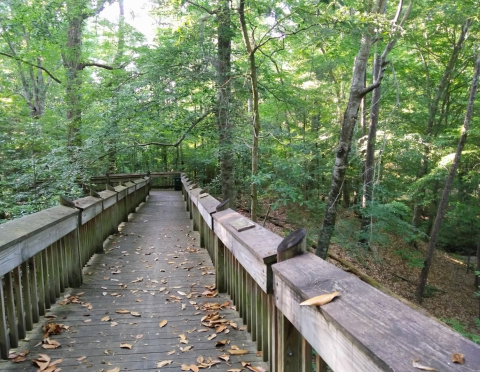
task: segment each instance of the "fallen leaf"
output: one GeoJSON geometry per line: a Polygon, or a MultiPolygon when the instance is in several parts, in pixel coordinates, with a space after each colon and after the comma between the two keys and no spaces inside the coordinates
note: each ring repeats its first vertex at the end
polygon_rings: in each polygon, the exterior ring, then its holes
{"type": "Polygon", "coordinates": [[[451,359],[453,363],[464,364],[464,355],[460,353],[454,353],[453,355],[452,353],[451,359]]]}
{"type": "Polygon", "coordinates": [[[159,323],[159,327],[162,328],[169,322],[167,320],[163,320],[159,323]]]}
{"type": "Polygon", "coordinates": [[[121,309],[119,310],[117,310],[116,313],[121,314],[130,314],[130,311],[129,310],[121,309]]]}
{"type": "Polygon", "coordinates": [[[337,292],[335,292],[314,297],[301,303],[300,302],[300,306],[309,306],[307,305],[321,306],[330,302],[336,297],[340,295],[340,292],[335,291],[337,292]]]}
{"type": "Polygon", "coordinates": [[[175,350],[173,350],[169,352],[168,351],[167,355],[171,355],[175,353],[175,350]]]}
{"type": "Polygon", "coordinates": [[[194,372],[199,372],[199,368],[195,365],[190,365],[190,370],[194,372]]]}
{"type": "Polygon", "coordinates": [[[121,343],[120,346],[120,348],[132,349],[132,345],[127,343],[121,343]]]}
{"type": "Polygon", "coordinates": [[[187,352],[193,347],[191,346],[187,346],[184,348],[180,347],[181,351],[183,352],[187,352]]]}
{"type": "Polygon", "coordinates": [[[212,334],[206,339],[211,340],[217,337],[217,334],[212,334]]]}
{"type": "Polygon", "coordinates": [[[106,316],[102,318],[101,321],[106,322],[110,321],[112,319],[108,316],[106,316]]]}
{"type": "Polygon", "coordinates": [[[413,367],[419,369],[427,371],[437,371],[437,369],[422,365],[423,364],[418,363],[418,360],[420,359],[417,359],[413,360],[413,367]]]}
{"type": "Polygon", "coordinates": [[[76,359],[77,361],[81,361],[87,358],[86,356],[82,356],[76,359]]]}
{"type": "Polygon", "coordinates": [[[181,369],[183,371],[189,371],[190,369],[190,365],[182,364],[181,369]]]}
{"type": "Polygon", "coordinates": [[[227,362],[229,361],[230,357],[229,355],[225,354],[221,355],[220,354],[219,358],[227,362]]]}
{"type": "Polygon", "coordinates": [[[120,367],[116,367],[115,368],[105,371],[107,372],[120,372],[120,367]]]}
{"type": "Polygon", "coordinates": [[[165,361],[161,361],[157,362],[157,368],[160,368],[170,364],[174,361],[171,360],[163,360],[165,361]]]}
{"type": "Polygon", "coordinates": [[[243,355],[248,354],[248,351],[243,349],[228,349],[230,350],[226,350],[232,355],[243,355]]]}
{"type": "Polygon", "coordinates": [[[141,317],[141,314],[137,312],[131,312],[131,315],[137,317],[141,317]]]}

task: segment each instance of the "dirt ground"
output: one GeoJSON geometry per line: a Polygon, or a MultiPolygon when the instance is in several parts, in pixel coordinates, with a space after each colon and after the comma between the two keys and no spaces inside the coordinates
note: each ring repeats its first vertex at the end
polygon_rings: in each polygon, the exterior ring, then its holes
{"type": "MultiPolygon", "coordinates": [[[[474,322],[480,316],[480,298],[475,295],[474,282],[474,273],[471,269],[467,274],[467,266],[463,257],[457,258],[437,249],[428,280],[429,296],[424,298],[422,308],[431,315],[445,322],[450,323],[457,321],[461,325],[453,328],[465,327],[463,331],[477,336],[480,342],[480,327],[474,322]]],[[[406,244],[400,239],[392,238],[392,247],[379,249],[377,258],[365,256],[355,258],[346,250],[335,244],[331,245],[330,252],[351,263],[359,270],[374,279],[382,285],[403,298],[417,305],[414,297],[416,286],[421,269],[417,267],[410,267],[407,261],[401,258],[395,251],[401,250],[425,257],[426,243],[420,243],[416,249],[406,244]]],[[[278,212],[272,214],[273,219],[266,222],[265,227],[283,236],[286,230],[292,230],[299,227],[288,223],[284,213],[278,212]]],[[[337,266],[343,266],[329,257],[329,262],[337,266]]],[[[263,218],[260,218],[260,223],[263,223],[263,218]]]]}

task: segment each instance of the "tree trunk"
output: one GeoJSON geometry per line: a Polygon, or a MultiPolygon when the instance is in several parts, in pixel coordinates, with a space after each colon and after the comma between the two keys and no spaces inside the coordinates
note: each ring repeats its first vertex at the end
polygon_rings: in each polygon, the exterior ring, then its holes
{"type": "MultiPolygon", "coordinates": [[[[476,268],[476,273],[474,281],[474,287],[476,290],[480,290],[480,246],[480,231],[479,233],[477,245],[477,250],[476,255],[477,259],[476,268]]],[[[480,311],[479,313],[479,318],[480,316],[480,311]]]]}
{"type": "MultiPolygon", "coordinates": [[[[362,219],[361,228],[362,232],[366,233],[371,222],[371,209],[373,200],[374,188],[375,149],[376,145],[376,137],[379,118],[381,93],[381,83],[372,91],[370,115],[370,122],[367,143],[366,157],[364,173],[362,204],[362,219]]],[[[376,55],[374,59],[373,70],[373,81],[382,81],[384,69],[386,68],[388,55],[395,45],[398,39],[392,39],[386,45],[384,50],[381,55],[376,55]]],[[[403,7],[403,0],[400,0],[397,7],[397,11],[392,23],[395,30],[403,7]]],[[[409,14],[414,1],[411,1],[399,25],[402,28],[409,14]]],[[[364,244],[368,243],[364,235],[360,241],[364,244]]],[[[383,11],[386,12],[386,7],[383,11]]]]}
{"type": "MultiPolygon", "coordinates": [[[[369,27],[362,35],[360,48],[355,59],[352,79],[349,98],[346,109],[344,113],[339,141],[337,147],[335,161],[325,214],[322,226],[320,230],[316,252],[316,255],[326,259],[336,220],[338,199],[341,195],[343,184],[348,163],[348,157],[352,140],[353,132],[356,122],[360,104],[363,97],[377,86],[380,82],[376,82],[365,89],[364,78],[370,52],[374,39],[373,31],[369,27]]],[[[372,13],[379,13],[385,6],[387,0],[376,0],[372,13]]]]}
{"type": "Polygon", "coordinates": [[[250,78],[252,95],[253,115],[253,133],[252,148],[251,171],[252,182],[251,185],[251,218],[255,223],[258,219],[258,195],[257,184],[255,179],[258,174],[258,158],[260,125],[259,106],[258,84],[258,80],[255,57],[256,48],[250,41],[246,24],[244,11],[245,5],[245,0],[240,0],[239,11],[238,9],[242,34],[247,51],[249,59],[250,78]]]}
{"type": "Polygon", "coordinates": [[[235,203],[235,184],[233,168],[234,144],[233,135],[234,127],[229,114],[230,106],[231,86],[230,82],[231,74],[231,42],[232,36],[230,6],[228,0],[220,0],[220,7],[217,14],[218,26],[218,47],[217,52],[218,56],[217,71],[217,108],[216,112],[217,126],[219,133],[219,154],[222,194],[223,200],[230,199],[229,206],[234,207],[235,203]]]}
{"type": "MultiPolygon", "coordinates": [[[[449,60],[441,79],[434,97],[433,101],[430,102],[429,107],[429,115],[427,125],[425,132],[426,142],[429,142],[428,137],[432,136],[432,131],[435,122],[436,116],[440,102],[445,95],[451,83],[451,78],[454,71],[454,68],[466,37],[467,33],[472,22],[471,19],[467,19],[462,25],[459,37],[453,49],[449,60]]],[[[429,150],[428,146],[425,146],[424,153],[419,172],[418,179],[420,179],[428,173],[428,160],[429,150]]],[[[415,203],[412,221],[414,227],[418,227],[420,219],[420,214],[423,208],[419,208],[420,198],[416,198],[415,203]]]]}
{"type": "Polygon", "coordinates": [[[63,61],[66,71],[66,77],[65,90],[66,88],[65,100],[67,108],[66,110],[67,128],[67,145],[70,149],[73,146],[80,146],[81,142],[79,134],[81,123],[81,101],[80,90],[82,82],[81,71],[82,69],[81,60],[83,25],[84,18],[82,14],[84,7],[83,0],[79,3],[69,0],[67,3],[67,15],[68,19],[66,48],[63,54],[63,61]]]}
{"type": "Polygon", "coordinates": [[[471,90],[462,130],[453,162],[449,174],[447,178],[437,212],[429,243],[425,262],[420,277],[416,293],[416,299],[420,304],[422,302],[424,289],[426,285],[429,272],[433,259],[433,255],[440,230],[440,227],[448,205],[449,196],[456,173],[466,141],[473,110],[474,103],[478,86],[478,79],[480,72],[480,52],[479,52],[476,59],[474,76],[472,81],[471,90]]]}

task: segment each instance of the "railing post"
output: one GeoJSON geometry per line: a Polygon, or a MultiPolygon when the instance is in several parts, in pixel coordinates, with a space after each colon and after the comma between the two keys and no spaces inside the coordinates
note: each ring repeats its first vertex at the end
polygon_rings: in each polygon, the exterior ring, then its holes
{"type": "MultiPolygon", "coordinates": [[[[277,358],[278,364],[276,370],[278,372],[296,372],[298,371],[307,372],[311,371],[312,365],[312,356],[311,347],[305,346],[306,342],[298,331],[284,315],[277,309],[277,317],[276,342],[278,342],[278,353],[277,358]]],[[[277,250],[277,262],[281,262],[306,252],[306,230],[303,228],[293,232],[282,241],[277,250]]]]}
{"type": "Polygon", "coordinates": [[[4,290],[3,289],[3,281],[0,276],[0,357],[5,360],[8,356],[10,348],[10,341],[7,326],[6,307],[4,290]]]}

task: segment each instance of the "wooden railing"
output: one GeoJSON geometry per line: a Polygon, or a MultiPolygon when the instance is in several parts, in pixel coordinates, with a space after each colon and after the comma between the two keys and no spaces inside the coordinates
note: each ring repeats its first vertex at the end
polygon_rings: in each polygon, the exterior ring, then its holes
{"type": "MultiPolygon", "coordinates": [[[[102,188],[107,184],[116,186],[121,185],[134,179],[145,177],[150,177],[150,182],[151,188],[164,189],[174,189],[176,185],[176,180],[180,180],[181,172],[149,172],[147,173],[116,174],[111,174],[107,173],[106,175],[96,176],[90,178],[91,183],[96,186],[102,188]]],[[[177,183],[178,191],[180,190],[180,183],[177,183]]]]}
{"type": "Polygon", "coordinates": [[[53,207],[0,225],[0,356],[4,359],[8,358],[9,349],[18,346],[19,340],[26,337],[26,331],[30,331],[67,287],[78,287],[83,283],[82,269],[94,253],[103,253],[103,242],[113,233],[118,232],[118,226],[123,221],[127,221],[128,215],[148,196],[150,185],[150,178],[144,177],[114,188],[108,185],[107,190],[96,193],[91,196],[72,201],[62,198],[60,206],[53,207]]]}
{"type": "Polygon", "coordinates": [[[182,176],[183,192],[187,208],[193,221],[194,229],[200,231],[201,245],[207,249],[215,265],[217,289],[221,292],[227,292],[231,297],[269,366],[272,372],[327,371],[329,367],[334,372],[375,371],[418,372],[421,365],[440,371],[480,371],[480,347],[432,318],[419,312],[399,301],[370,286],[354,276],[305,251],[305,240],[301,230],[284,239],[243,217],[232,209],[224,209],[221,203],[182,176]],[[340,292],[340,296],[324,306],[300,306],[301,302],[309,298],[336,291],[340,292]],[[453,364],[452,354],[464,354],[464,364],[453,364]]]}

